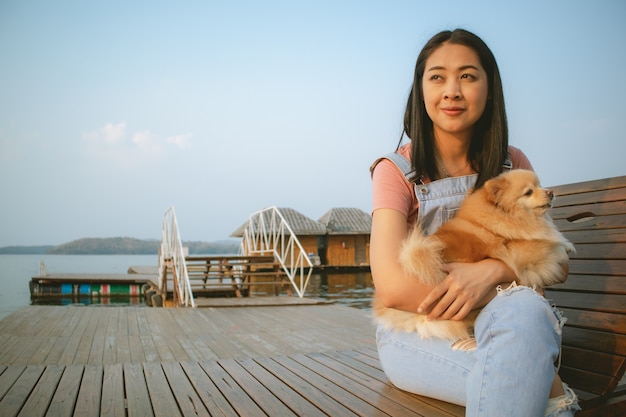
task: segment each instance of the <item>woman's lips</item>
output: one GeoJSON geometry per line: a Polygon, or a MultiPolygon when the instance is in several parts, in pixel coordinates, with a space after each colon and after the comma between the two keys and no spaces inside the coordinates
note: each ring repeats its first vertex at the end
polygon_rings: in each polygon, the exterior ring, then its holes
{"type": "Polygon", "coordinates": [[[456,116],[462,113],[464,110],[463,108],[455,107],[451,107],[449,108],[442,108],[442,112],[449,116],[456,116]]]}

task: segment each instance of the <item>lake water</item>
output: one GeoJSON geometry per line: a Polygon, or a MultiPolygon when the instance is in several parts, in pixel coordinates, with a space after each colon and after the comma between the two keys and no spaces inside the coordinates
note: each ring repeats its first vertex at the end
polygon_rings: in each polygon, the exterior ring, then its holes
{"type": "MultiPolygon", "coordinates": [[[[39,275],[40,262],[43,261],[50,273],[103,273],[122,274],[127,272],[130,266],[156,266],[159,258],[155,255],[0,255],[0,320],[17,309],[31,304],[29,285],[31,278],[39,275]]],[[[370,309],[373,291],[370,273],[362,273],[340,274],[328,274],[313,274],[310,279],[305,296],[329,299],[338,303],[361,309],[370,309]]]]}

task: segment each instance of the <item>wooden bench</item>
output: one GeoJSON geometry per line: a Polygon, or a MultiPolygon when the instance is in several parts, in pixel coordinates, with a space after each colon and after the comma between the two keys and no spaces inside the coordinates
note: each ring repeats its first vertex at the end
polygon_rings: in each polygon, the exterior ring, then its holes
{"type": "Polygon", "coordinates": [[[546,290],[546,297],[555,303],[568,320],[563,331],[562,358],[560,373],[561,378],[578,393],[583,411],[576,413],[577,417],[594,416],[626,416],[626,383],[623,379],[626,368],[626,176],[618,177],[552,187],[556,197],[551,215],[560,231],[575,245],[577,253],[571,255],[569,276],[566,282],[546,290]]]}

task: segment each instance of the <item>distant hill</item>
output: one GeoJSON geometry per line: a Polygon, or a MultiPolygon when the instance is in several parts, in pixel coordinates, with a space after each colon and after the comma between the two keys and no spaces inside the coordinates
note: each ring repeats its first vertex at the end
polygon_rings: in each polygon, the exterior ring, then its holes
{"type": "Polygon", "coordinates": [[[44,254],[54,246],[51,245],[44,245],[40,246],[12,246],[4,247],[0,248],[0,254],[44,254]]]}
{"type": "Polygon", "coordinates": [[[141,254],[157,254],[160,241],[156,240],[143,240],[126,237],[117,237],[113,238],[84,238],[76,240],[56,246],[47,251],[47,254],[141,254]]]}
{"type": "MultiPolygon", "coordinates": [[[[0,254],[59,254],[78,255],[83,254],[112,255],[123,254],[127,255],[144,254],[157,254],[161,242],[158,240],[142,240],[134,238],[124,237],[116,237],[112,238],[85,238],[76,240],[56,246],[12,246],[0,248],[0,254]]],[[[238,241],[232,240],[215,242],[183,242],[183,246],[189,247],[189,254],[237,254],[239,246],[238,241]]]]}

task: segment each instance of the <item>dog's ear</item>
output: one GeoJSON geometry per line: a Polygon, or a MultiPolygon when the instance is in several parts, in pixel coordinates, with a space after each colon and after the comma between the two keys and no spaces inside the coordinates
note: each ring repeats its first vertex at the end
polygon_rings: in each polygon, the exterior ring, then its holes
{"type": "Polygon", "coordinates": [[[500,176],[487,181],[484,185],[485,190],[488,201],[497,206],[499,206],[503,195],[506,191],[509,185],[507,179],[500,176]]]}

